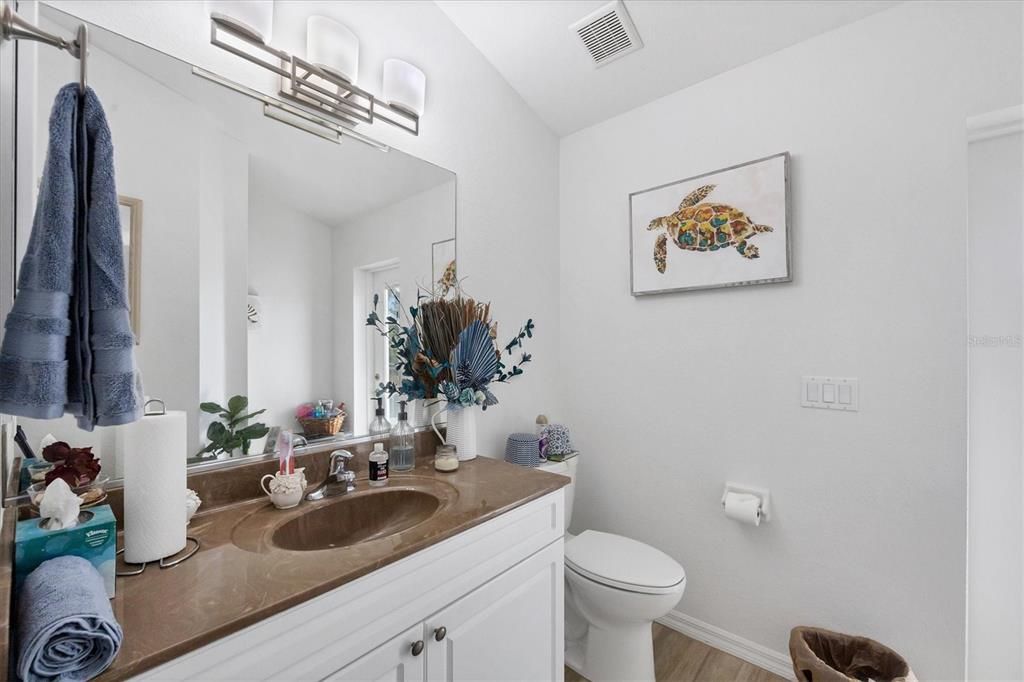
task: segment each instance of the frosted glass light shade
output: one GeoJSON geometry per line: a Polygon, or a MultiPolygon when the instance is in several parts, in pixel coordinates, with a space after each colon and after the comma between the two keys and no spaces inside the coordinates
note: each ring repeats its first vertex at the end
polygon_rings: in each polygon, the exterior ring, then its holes
{"type": "Polygon", "coordinates": [[[220,14],[232,19],[267,44],[272,40],[274,0],[207,0],[207,8],[210,14],[220,14]]]}
{"type": "Polygon", "coordinates": [[[408,62],[396,59],[388,59],[383,62],[383,100],[389,104],[421,116],[424,110],[426,77],[422,71],[408,62]]]}
{"type": "Polygon", "coordinates": [[[336,75],[340,76],[352,84],[356,84],[358,73],[358,64],[359,42],[357,36],[346,26],[325,16],[314,15],[307,18],[307,49],[306,60],[336,75]]]}

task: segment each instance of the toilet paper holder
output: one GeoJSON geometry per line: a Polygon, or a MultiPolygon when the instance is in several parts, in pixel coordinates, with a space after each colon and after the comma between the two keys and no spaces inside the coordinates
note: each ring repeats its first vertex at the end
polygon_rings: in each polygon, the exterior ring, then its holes
{"type": "Polygon", "coordinates": [[[760,513],[762,521],[771,521],[770,491],[766,488],[746,485],[727,481],[722,495],[721,502],[723,509],[726,503],[726,499],[729,493],[738,493],[754,495],[760,499],[760,513]]]}

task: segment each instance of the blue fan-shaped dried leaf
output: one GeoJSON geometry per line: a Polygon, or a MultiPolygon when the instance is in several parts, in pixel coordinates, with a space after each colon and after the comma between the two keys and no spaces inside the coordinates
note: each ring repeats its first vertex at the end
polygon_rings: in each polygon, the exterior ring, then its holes
{"type": "Polygon", "coordinates": [[[458,342],[452,353],[450,363],[454,371],[455,379],[460,389],[471,388],[475,390],[484,388],[493,378],[498,370],[498,356],[488,326],[479,320],[475,320],[460,333],[458,342]]]}

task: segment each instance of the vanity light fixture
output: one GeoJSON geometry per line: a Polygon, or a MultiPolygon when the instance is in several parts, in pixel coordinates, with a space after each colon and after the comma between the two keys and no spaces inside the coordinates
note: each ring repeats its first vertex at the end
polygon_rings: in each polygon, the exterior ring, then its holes
{"type": "Polygon", "coordinates": [[[356,140],[383,152],[389,152],[391,148],[349,127],[344,126],[312,113],[307,110],[276,99],[250,88],[199,67],[192,66],[193,75],[239,93],[264,105],[263,110],[264,115],[320,137],[340,144],[342,136],[356,140]]]}
{"type": "Polygon", "coordinates": [[[279,95],[286,100],[299,106],[312,115],[350,131],[361,123],[373,125],[378,119],[415,135],[419,134],[419,121],[422,114],[425,76],[409,63],[397,68],[400,75],[395,77],[394,100],[380,99],[355,84],[358,65],[358,40],[346,27],[333,21],[307,23],[307,28],[316,27],[307,38],[311,50],[305,59],[272,47],[233,18],[216,12],[211,15],[211,44],[261,67],[281,77],[282,83],[279,95]],[[346,44],[320,44],[325,40],[337,40],[346,44]]]}
{"type": "Polygon", "coordinates": [[[313,14],[307,20],[307,59],[321,69],[346,81],[351,84],[356,84],[358,76],[358,62],[359,42],[357,36],[346,26],[328,17],[313,14]]]}
{"type": "Polygon", "coordinates": [[[416,116],[422,115],[424,107],[426,77],[422,71],[410,63],[397,59],[387,59],[383,65],[383,98],[391,107],[399,108],[416,116]]]}
{"type": "Polygon", "coordinates": [[[272,38],[273,22],[273,0],[208,0],[207,8],[211,17],[215,16],[222,21],[231,23],[239,31],[244,32],[252,38],[264,44],[269,44],[272,38]]]}

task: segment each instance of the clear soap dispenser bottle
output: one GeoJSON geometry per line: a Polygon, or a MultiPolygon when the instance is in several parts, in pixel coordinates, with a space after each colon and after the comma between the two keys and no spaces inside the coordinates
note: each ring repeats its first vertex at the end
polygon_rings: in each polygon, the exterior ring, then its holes
{"type": "Polygon", "coordinates": [[[406,407],[407,401],[401,401],[397,424],[391,432],[390,437],[390,467],[396,471],[407,471],[413,469],[415,464],[414,449],[414,430],[409,423],[406,407]]]}
{"type": "Polygon", "coordinates": [[[374,436],[387,436],[391,431],[391,425],[385,416],[385,410],[383,406],[383,397],[374,398],[377,402],[375,414],[375,419],[369,424],[369,435],[374,436]]]}

